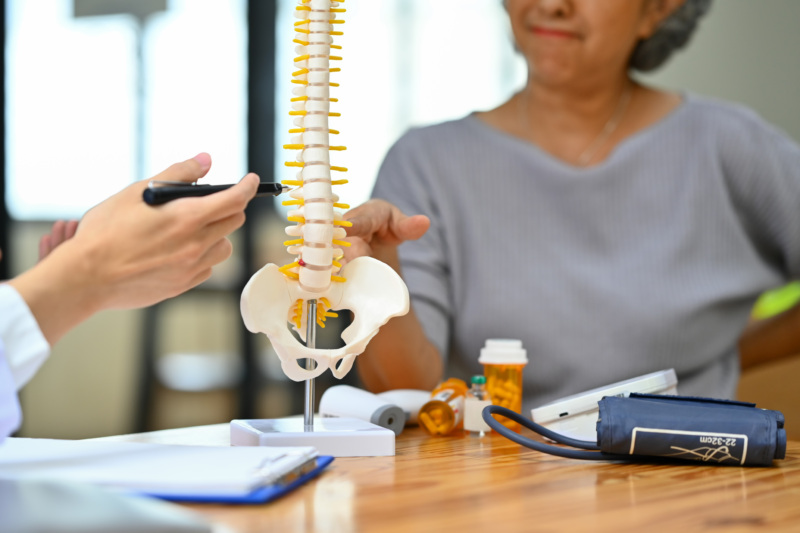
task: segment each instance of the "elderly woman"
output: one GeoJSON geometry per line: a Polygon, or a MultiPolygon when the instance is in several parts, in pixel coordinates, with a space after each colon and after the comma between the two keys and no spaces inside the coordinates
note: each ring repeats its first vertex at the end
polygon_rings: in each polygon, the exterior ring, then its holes
{"type": "Polygon", "coordinates": [[[386,325],[359,360],[360,375],[370,389],[431,388],[445,373],[465,378],[482,370],[476,360],[486,338],[521,338],[531,360],[525,370],[525,409],[563,396],[666,368],[676,368],[681,394],[733,398],[740,368],[738,343],[755,299],[762,293],[800,275],[800,147],[746,108],[689,94],[670,92],[643,85],[632,79],[631,70],[653,70],[686,42],[711,0],[507,0],[506,5],[517,47],[527,60],[529,72],[527,86],[496,109],[405,134],[389,152],[376,183],[373,200],[349,213],[353,246],[349,256],[370,254],[401,270],[412,296],[412,313],[386,325]]]}

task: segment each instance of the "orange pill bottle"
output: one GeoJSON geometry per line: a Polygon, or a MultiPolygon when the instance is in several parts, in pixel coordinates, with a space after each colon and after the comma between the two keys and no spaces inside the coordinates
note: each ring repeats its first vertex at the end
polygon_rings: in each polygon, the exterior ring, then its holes
{"type": "MultiPolygon", "coordinates": [[[[483,366],[486,379],[486,389],[491,397],[494,405],[506,407],[521,414],[522,404],[523,370],[528,361],[526,352],[520,340],[512,339],[488,339],[481,350],[479,361],[483,366]]],[[[519,424],[507,419],[502,419],[501,423],[510,429],[516,431],[520,430],[519,424]]]]}
{"type": "Polygon", "coordinates": [[[420,426],[431,435],[447,435],[463,428],[464,408],[465,397],[468,390],[467,383],[457,378],[450,378],[440,384],[432,391],[430,400],[421,407],[419,415],[420,426]]]}

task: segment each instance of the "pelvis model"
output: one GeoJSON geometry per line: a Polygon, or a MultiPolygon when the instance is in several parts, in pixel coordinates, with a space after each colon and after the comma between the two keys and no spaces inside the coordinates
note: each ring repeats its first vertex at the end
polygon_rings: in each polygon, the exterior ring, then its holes
{"type": "Polygon", "coordinates": [[[295,38],[297,52],[291,115],[295,117],[292,142],[284,147],[297,152],[296,161],[287,162],[286,166],[299,168],[295,179],[282,182],[296,188],[290,194],[293,199],[283,204],[297,206],[288,214],[288,221],[296,223],[285,228],[291,239],[285,242],[288,252],[297,256],[296,261],[281,267],[268,263],[250,279],[242,294],[241,310],[245,325],[251,332],[265,332],[280,359],[283,371],[289,378],[298,381],[314,378],[329,368],[338,379],[349,373],[356,356],[360,354],[381,326],[393,317],[407,313],[409,306],[408,290],[399,275],[384,263],[368,257],[359,257],[342,267],[343,247],[350,245],[344,240],[348,223],[335,208],[348,209],[332,191],[332,186],[347,183],[345,179],[332,180],[331,172],[345,172],[347,168],[331,165],[331,153],[341,152],[345,147],[332,145],[330,138],[339,132],[329,128],[329,118],[340,115],[329,110],[331,102],[330,89],[339,85],[330,81],[330,74],[341,70],[330,65],[342,59],[331,51],[341,49],[332,38],[343,33],[335,30],[343,21],[336,16],[346,10],[339,7],[342,1],[320,0],[300,0],[296,9],[295,38]],[[353,312],[353,322],[341,334],[346,346],[331,350],[306,347],[309,301],[316,302],[316,324],[324,328],[326,318],[336,316],[332,309],[353,312]],[[312,358],[317,364],[313,369],[306,369],[299,361],[312,358]],[[291,333],[290,327],[296,331],[302,343],[291,333]]]}

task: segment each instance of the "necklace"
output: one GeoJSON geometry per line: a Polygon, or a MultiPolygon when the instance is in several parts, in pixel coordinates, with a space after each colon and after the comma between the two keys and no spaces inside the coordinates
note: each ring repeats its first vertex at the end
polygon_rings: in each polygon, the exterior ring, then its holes
{"type": "Polygon", "coordinates": [[[578,157],[578,164],[585,167],[592,159],[600,147],[602,147],[620,123],[631,97],[631,86],[627,83],[621,96],[614,113],[605,124],[602,130],[598,136],[578,157]]]}
{"type": "MultiPolygon", "coordinates": [[[[601,131],[595,139],[578,155],[577,160],[579,166],[587,166],[596,154],[599,149],[607,142],[609,138],[616,130],[626,110],[632,95],[631,84],[626,84],[618,102],[614,112],[604,125],[601,131]]],[[[530,140],[530,120],[528,112],[528,99],[521,97],[519,101],[522,105],[519,115],[523,123],[523,128],[526,133],[526,135],[530,140]]]]}

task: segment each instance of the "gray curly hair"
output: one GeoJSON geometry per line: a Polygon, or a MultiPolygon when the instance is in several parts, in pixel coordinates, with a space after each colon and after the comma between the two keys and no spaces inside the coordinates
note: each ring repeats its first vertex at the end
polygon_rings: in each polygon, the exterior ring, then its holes
{"type": "Polygon", "coordinates": [[[634,50],[630,62],[630,67],[643,72],[653,70],[664,64],[674,51],[686,45],[689,41],[700,19],[710,8],[711,0],[686,0],[684,4],[665,20],[655,33],[647,39],[640,41],[634,50]]]}

